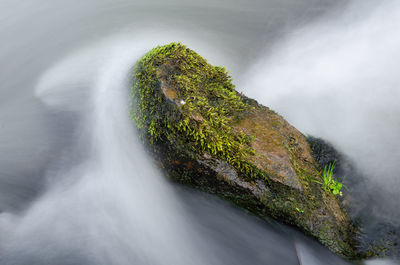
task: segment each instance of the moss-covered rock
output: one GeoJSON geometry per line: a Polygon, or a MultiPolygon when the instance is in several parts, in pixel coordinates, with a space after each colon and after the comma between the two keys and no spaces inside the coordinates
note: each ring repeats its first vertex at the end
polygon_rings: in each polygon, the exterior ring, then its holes
{"type": "Polygon", "coordinates": [[[235,91],[232,81],[224,68],[213,66],[195,52],[178,43],[172,43],[152,50],[139,60],[134,71],[135,78],[132,93],[133,101],[132,118],[135,122],[143,139],[151,146],[151,150],[159,164],[172,179],[220,196],[229,200],[262,217],[272,217],[283,222],[297,226],[320,241],[334,252],[347,257],[355,256],[354,228],[351,221],[335,196],[322,190],[315,180],[320,181],[319,167],[312,157],[310,147],[305,137],[278,114],[235,91]]]}

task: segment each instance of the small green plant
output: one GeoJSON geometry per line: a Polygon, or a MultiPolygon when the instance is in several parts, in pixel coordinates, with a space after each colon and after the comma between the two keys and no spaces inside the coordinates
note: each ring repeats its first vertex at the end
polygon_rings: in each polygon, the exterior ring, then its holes
{"type": "Polygon", "coordinates": [[[344,186],[346,188],[343,184],[333,177],[333,173],[335,166],[336,161],[334,161],[334,162],[327,165],[325,165],[322,175],[322,182],[318,181],[314,181],[322,185],[322,189],[335,195],[339,195],[342,196],[343,194],[341,190],[344,186]]]}
{"type": "Polygon", "coordinates": [[[302,213],[304,213],[304,210],[297,207],[295,208],[297,212],[302,213]]]}

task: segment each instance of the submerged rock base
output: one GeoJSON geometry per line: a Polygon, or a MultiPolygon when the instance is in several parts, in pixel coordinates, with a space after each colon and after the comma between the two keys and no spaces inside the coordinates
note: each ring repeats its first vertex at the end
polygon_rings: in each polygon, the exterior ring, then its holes
{"type": "Polygon", "coordinates": [[[320,167],[313,158],[309,144],[303,135],[275,112],[235,91],[231,79],[224,68],[212,66],[198,54],[179,43],[172,43],[152,50],[139,60],[134,71],[134,84],[132,89],[133,105],[132,116],[144,141],[148,143],[160,167],[164,169],[169,177],[179,182],[220,196],[262,217],[271,217],[288,224],[294,225],[316,238],[335,253],[350,258],[355,257],[355,234],[354,227],[346,212],[341,206],[337,197],[321,188],[320,167]]]}

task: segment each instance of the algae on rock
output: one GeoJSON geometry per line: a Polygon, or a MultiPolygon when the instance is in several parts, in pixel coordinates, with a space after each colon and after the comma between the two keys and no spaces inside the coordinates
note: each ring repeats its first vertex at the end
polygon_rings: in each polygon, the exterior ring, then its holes
{"type": "Polygon", "coordinates": [[[198,54],[179,43],[173,43],[155,48],[142,57],[137,63],[134,72],[134,84],[132,90],[133,105],[132,118],[135,122],[143,139],[150,145],[155,158],[171,179],[216,194],[245,208],[262,217],[272,217],[283,222],[297,226],[307,233],[315,237],[334,252],[347,257],[355,257],[354,227],[346,212],[340,205],[338,198],[323,190],[314,180],[320,180],[319,167],[312,157],[310,147],[305,137],[278,114],[237,92],[225,68],[211,65],[198,54]]]}

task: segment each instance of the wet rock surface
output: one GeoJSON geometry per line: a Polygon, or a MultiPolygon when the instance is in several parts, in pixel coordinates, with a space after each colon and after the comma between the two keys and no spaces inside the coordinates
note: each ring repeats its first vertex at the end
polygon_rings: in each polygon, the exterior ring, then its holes
{"type": "Polygon", "coordinates": [[[314,158],[321,167],[336,160],[335,174],[342,177],[340,180],[347,186],[347,190],[341,199],[341,204],[345,206],[352,220],[355,221],[357,228],[357,249],[360,258],[366,259],[371,258],[385,258],[390,257],[398,260],[400,257],[400,227],[397,223],[382,217],[376,214],[373,208],[374,200],[379,200],[379,195],[384,193],[384,191],[379,191],[376,187],[372,187],[368,181],[368,177],[366,176],[356,168],[354,161],[339,151],[330,143],[320,138],[310,136],[306,137],[311,147],[314,158]]]}
{"type": "Polygon", "coordinates": [[[138,61],[134,72],[135,80],[132,91],[133,101],[132,117],[159,166],[173,180],[220,196],[262,217],[270,217],[302,229],[305,233],[313,236],[334,252],[342,256],[353,258],[356,254],[355,229],[348,215],[341,205],[337,196],[323,190],[319,184],[321,167],[313,157],[310,145],[305,136],[274,111],[235,91],[230,78],[224,68],[213,66],[193,51],[181,44],[173,43],[152,50],[138,61]]]}

